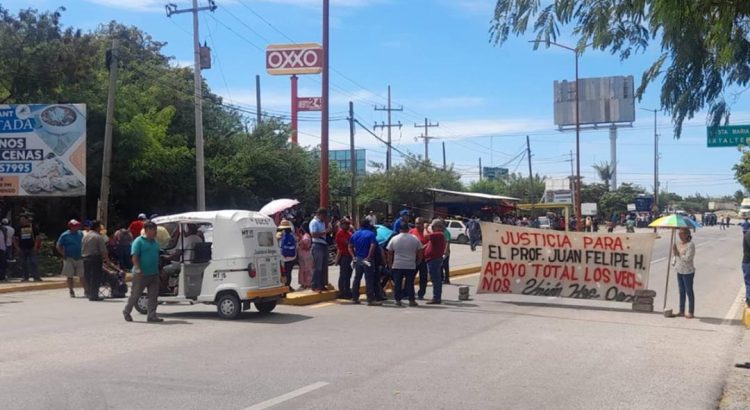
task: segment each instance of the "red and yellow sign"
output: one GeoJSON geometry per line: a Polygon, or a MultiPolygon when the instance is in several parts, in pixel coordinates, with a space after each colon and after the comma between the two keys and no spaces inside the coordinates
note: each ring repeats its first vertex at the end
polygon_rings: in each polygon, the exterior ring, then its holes
{"type": "Polygon", "coordinates": [[[324,55],[322,47],[316,43],[302,43],[298,44],[291,44],[269,45],[266,51],[266,62],[267,72],[272,75],[318,74],[322,72],[324,55]]]}

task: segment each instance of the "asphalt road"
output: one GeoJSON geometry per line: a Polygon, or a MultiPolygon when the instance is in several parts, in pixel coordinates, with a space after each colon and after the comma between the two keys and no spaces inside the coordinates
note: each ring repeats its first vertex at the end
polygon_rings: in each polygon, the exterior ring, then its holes
{"type": "MultiPolygon", "coordinates": [[[[218,319],[212,306],[159,306],[164,324],[148,324],[136,313],[136,322],[126,323],[120,314],[124,301],[114,300],[97,303],[68,298],[66,289],[0,295],[0,407],[11,409],[259,409],[271,407],[282,409],[450,409],[547,408],[578,409],[651,408],[707,409],[717,407],[742,329],[733,317],[741,282],[739,263],[741,255],[739,227],[727,232],[708,227],[697,232],[696,319],[667,319],[658,314],[630,313],[628,305],[504,295],[474,295],[468,302],[457,302],[457,286],[446,288],[443,305],[403,308],[329,303],[304,307],[281,306],[270,316],[247,311],[238,322],[218,319]]],[[[656,244],[650,287],[662,294],[669,236],[665,234],[656,244]]],[[[474,287],[478,275],[454,280],[474,287]]],[[[675,306],[677,287],[670,285],[669,306],[675,306]]],[[[479,263],[479,253],[465,253],[479,263]]]]}

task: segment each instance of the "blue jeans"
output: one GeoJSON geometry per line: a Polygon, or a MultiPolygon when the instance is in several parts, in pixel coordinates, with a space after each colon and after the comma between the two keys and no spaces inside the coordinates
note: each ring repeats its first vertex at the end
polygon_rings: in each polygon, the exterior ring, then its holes
{"type": "Polygon", "coordinates": [[[35,251],[30,249],[21,249],[20,254],[23,277],[24,280],[28,280],[31,274],[36,280],[40,278],[38,271],[37,255],[35,251]]]}
{"type": "Polygon", "coordinates": [[[419,288],[417,296],[421,299],[423,298],[426,292],[427,285],[428,281],[428,271],[426,262],[422,261],[417,267],[415,271],[415,276],[418,272],[419,276],[419,288]]]}
{"type": "Polygon", "coordinates": [[[377,281],[372,264],[368,267],[364,262],[365,258],[357,258],[355,268],[355,277],[352,286],[352,300],[359,300],[361,282],[363,275],[365,279],[367,302],[372,302],[378,300],[378,294],[377,281]]]}
{"type": "Polygon", "coordinates": [[[693,315],[695,302],[693,287],[694,277],[694,273],[686,274],[682,274],[678,273],[677,276],[679,288],[679,313],[685,313],[685,308],[686,296],[689,302],[689,308],[688,312],[693,315]]]}
{"type": "Polygon", "coordinates": [[[339,262],[340,268],[340,272],[338,284],[339,294],[342,297],[346,298],[350,298],[352,294],[351,287],[352,261],[352,257],[348,255],[342,255],[339,262]]]}
{"type": "Polygon", "coordinates": [[[746,303],[749,307],[750,305],[750,263],[743,263],[742,265],[742,269],[746,291],[746,303]]]}
{"type": "Polygon", "coordinates": [[[312,254],[314,263],[311,287],[314,290],[324,289],[326,285],[327,272],[328,264],[328,246],[320,243],[313,243],[312,254]]]}
{"type": "Polygon", "coordinates": [[[416,271],[412,269],[392,269],[392,273],[394,285],[394,296],[396,301],[400,301],[404,295],[411,301],[415,301],[414,286],[416,271]],[[406,281],[405,288],[403,282],[405,278],[406,281]]]}
{"type": "Polygon", "coordinates": [[[433,300],[437,301],[441,301],[442,291],[442,264],[443,260],[442,256],[437,258],[433,259],[426,262],[430,278],[432,282],[433,292],[433,300]]]}
{"type": "Polygon", "coordinates": [[[469,237],[470,243],[470,247],[472,251],[475,251],[476,248],[480,240],[480,239],[479,235],[471,235],[470,233],[469,237]]]}

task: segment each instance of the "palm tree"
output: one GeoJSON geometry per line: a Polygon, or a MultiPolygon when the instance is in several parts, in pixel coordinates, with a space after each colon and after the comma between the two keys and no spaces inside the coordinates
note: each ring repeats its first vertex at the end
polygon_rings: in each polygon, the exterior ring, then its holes
{"type": "Polygon", "coordinates": [[[608,191],[610,188],[610,182],[614,174],[614,169],[609,162],[604,161],[598,164],[592,165],[599,177],[607,187],[608,191]]]}

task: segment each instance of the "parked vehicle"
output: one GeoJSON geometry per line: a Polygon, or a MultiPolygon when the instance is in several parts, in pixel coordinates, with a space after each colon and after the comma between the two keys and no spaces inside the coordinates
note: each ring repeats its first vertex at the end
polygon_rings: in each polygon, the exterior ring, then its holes
{"type": "Polygon", "coordinates": [[[446,225],[446,229],[450,232],[451,237],[454,242],[465,244],[469,242],[469,239],[466,232],[466,225],[462,221],[458,220],[449,220],[445,220],[446,225]]]}
{"type": "MultiPolygon", "coordinates": [[[[275,235],[276,227],[272,219],[257,212],[238,210],[223,210],[206,212],[194,212],[158,217],[153,220],[158,226],[164,226],[171,235],[170,243],[162,249],[162,266],[159,302],[182,303],[193,304],[197,303],[216,304],[219,317],[226,319],[236,319],[243,310],[248,310],[252,303],[262,313],[270,313],[288,290],[281,282],[281,256],[275,235]],[[197,232],[200,239],[187,240],[188,234],[197,232]]],[[[143,315],[147,312],[147,297],[144,293],[137,301],[136,310],[143,315]]]]}
{"type": "Polygon", "coordinates": [[[739,217],[743,219],[746,218],[750,218],[750,198],[746,198],[742,200],[739,211],[739,217]]]}
{"type": "Polygon", "coordinates": [[[542,229],[551,229],[551,222],[549,218],[545,216],[540,216],[539,218],[538,216],[539,228],[542,229]]]}

